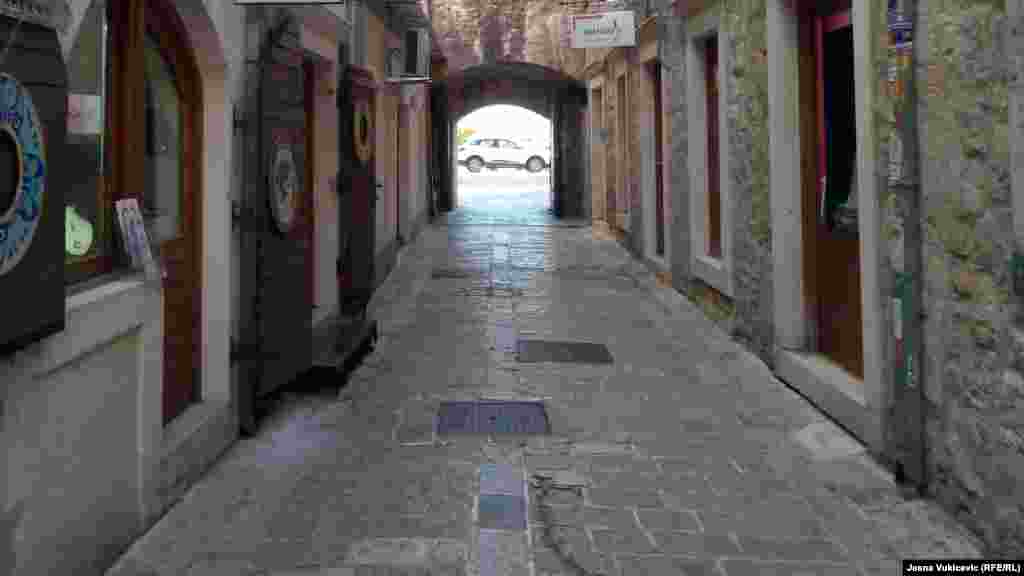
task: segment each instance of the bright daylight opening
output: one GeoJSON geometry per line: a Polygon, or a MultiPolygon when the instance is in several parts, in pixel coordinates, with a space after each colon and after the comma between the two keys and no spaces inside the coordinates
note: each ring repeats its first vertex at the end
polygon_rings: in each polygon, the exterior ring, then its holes
{"type": "Polygon", "coordinates": [[[551,183],[553,138],[551,121],[541,115],[522,107],[509,105],[490,105],[477,110],[460,119],[456,126],[456,161],[458,165],[455,195],[457,209],[460,214],[489,219],[510,220],[518,222],[534,218],[547,219],[552,207],[551,183]]]}

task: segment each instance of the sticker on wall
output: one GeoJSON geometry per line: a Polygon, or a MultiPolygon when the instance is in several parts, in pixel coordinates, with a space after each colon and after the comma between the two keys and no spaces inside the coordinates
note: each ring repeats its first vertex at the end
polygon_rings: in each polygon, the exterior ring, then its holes
{"type": "Polygon", "coordinates": [[[128,198],[115,201],[115,210],[120,228],[123,246],[130,258],[133,268],[143,271],[149,281],[158,281],[167,277],[167,272],[163,265],[158,263],[157,250],[150,241],[152,235],[147,232],[145,222],[137,200],[133,198],[128,198]]]}
{"type": "Polygon", "coordinates": [[[298,192],[298,173],[291,148],[286,145],[279,145],[276,152],[273,165],[271,193],[271,206],[275,222],[280,232],[287,233],[292,228],[297,210],[298,192]]]}
{"type": "Polygon", "coordinates": [[[93,242],[94,233],[92,224],[86,219],[79,214],[74,206],[69,204],[65,210],[65,240],[66,244],[65,249],[67,254],[76,257],[81,257],[88,253],[92,246],[93,242]]]}
{"type": "Polygon", "coordinates": [[[0,73],[0,159],[3,164],[11,167],[9,178],[0,179],[0,277],[14,269],[29,250],[42,217],[45,196],[46,166],[45,144],[40,119],[29,92],[12,76],[0,73]]]}
{"type": "Polygon", "coordinates": [[[363,99],[355,103],[353,130],[354,147],[356,156],[364,166],[368,163],[371,155],[372,133],[373,126],[369,110],[369,103],[363,99]]]}

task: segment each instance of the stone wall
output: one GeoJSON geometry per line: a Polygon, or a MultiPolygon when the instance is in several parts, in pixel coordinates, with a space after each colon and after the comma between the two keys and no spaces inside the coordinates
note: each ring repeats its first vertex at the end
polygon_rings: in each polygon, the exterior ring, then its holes
{"type": "Polygon", "coordinates": [[[663,53],[671,71],[672,103],[672,173],[670,186],[673,194],[673,285],[688,296],[708,315],[771,365],[773,352],[771,250],[770,239],[768,109],[767,101],[768,79],[765,4],[763,0],[733,0],[709,5],[722,9],[721,25],[720,64],[728,67],[724,87],[728,140],[722,143],[721,153],[728,158],[731,205],[722,208],[732,212],[732,229],[722,231],[732,236],[734,293],[732,298],[727,298],[691,275],[689,200],[690,188],[687,153],[685,43],[690,41],[685,34],[685,17],[665,45],[663,53]]]}
{"type": "MultiPolygon", "coordinates": [[[[578,78],[586,63],[586,51],[568,48],[564,29],[566,12],[560,0],[433,0],[432,27],[452,72],[477,65],[501,62],[526,62],[545,66],[578,78]]],[[[641,0],[628,0],[618,3],[624,8],[643,5],[641,0]]],[[[657,0],[664,5],[668,0],[657,0]]]]}
{"type": "Polygon", "coordinates": [[[729,153],[729,182],[732,205],[726,208],[732,210],[732,233],[735,319],[733,326],[733,336],[746,343],[770,365],[773,357],[772,300],[772,258],[770,242],[768,94],[768,75],[766,37],[766,8],[763,0],[728,1],[724,5],[726,16],[721,20],[728,39],[721,48],[730,51],[729,61],[732,70],[727,70],[725,90],[726,97],[728,146],[722,148],[729,153]]]}
{"type": "MultiPolygon", "coordinates": [[[[983,537],[994,551],[1006,556],[1024,556],[1024,381],[1020,374],[1020,349],[1015,347],[1010,266],[1014,242],[1010,171],[1009,86],[1013,71],[1012,33],[1004,1],[948,0],[920,2],[917,39],[922,185],[924,348],[929,477],[934,495],[983,537]]],[[[898,252],[900,215],[894,196],[888,199],[894,252],[898,252]]]]}

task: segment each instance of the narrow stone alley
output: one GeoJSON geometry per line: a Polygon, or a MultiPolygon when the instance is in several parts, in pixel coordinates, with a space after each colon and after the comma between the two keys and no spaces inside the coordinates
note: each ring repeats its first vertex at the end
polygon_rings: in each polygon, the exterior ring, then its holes
{"type": "Polygon", "coordinates": [[[907,498],[857,443],[773,377],[769,369],[726,336],[679,294],[662,284],[613,240],[596,235],[590,227],[545,219],[532,200],[521,218],[490,217],[468,200],[447,222],[431,226],[401,254],[398,265],[370,305],[381,326],[380,342],[342,389],[292,395],[267,419],[259,436],[238,441],[160,522],[129,549],[107,576],[160,575],[435,574],[439,575],[662,574],[768,575],[773,574],[898,575],[900,557],[976,557],[978,545],[932,503],[907,498]],[[502,422],[507,413],[486,402],[466,418],[477,431],[446,434],[441,425],[458,425],[461,401],[542,401],[550,427],[547,434],[491,434],[480,431],[489,412],[502,422]]]}

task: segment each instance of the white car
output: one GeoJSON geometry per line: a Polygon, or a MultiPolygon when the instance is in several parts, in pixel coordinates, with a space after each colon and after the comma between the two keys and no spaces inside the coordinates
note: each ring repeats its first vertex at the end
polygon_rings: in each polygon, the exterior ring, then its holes
{"type": "Polygon", "coordinates": [[[465,166],[472,172],[478,172],[485,167],[493,168],[506,167],[524,168],[531,172],[538,172],[550,166],[550,146],[543,147],[535,145],[520,144],[505,138],[490,138],[472,137],[459,147],[457,155],[458,163],[465,166]]]}

